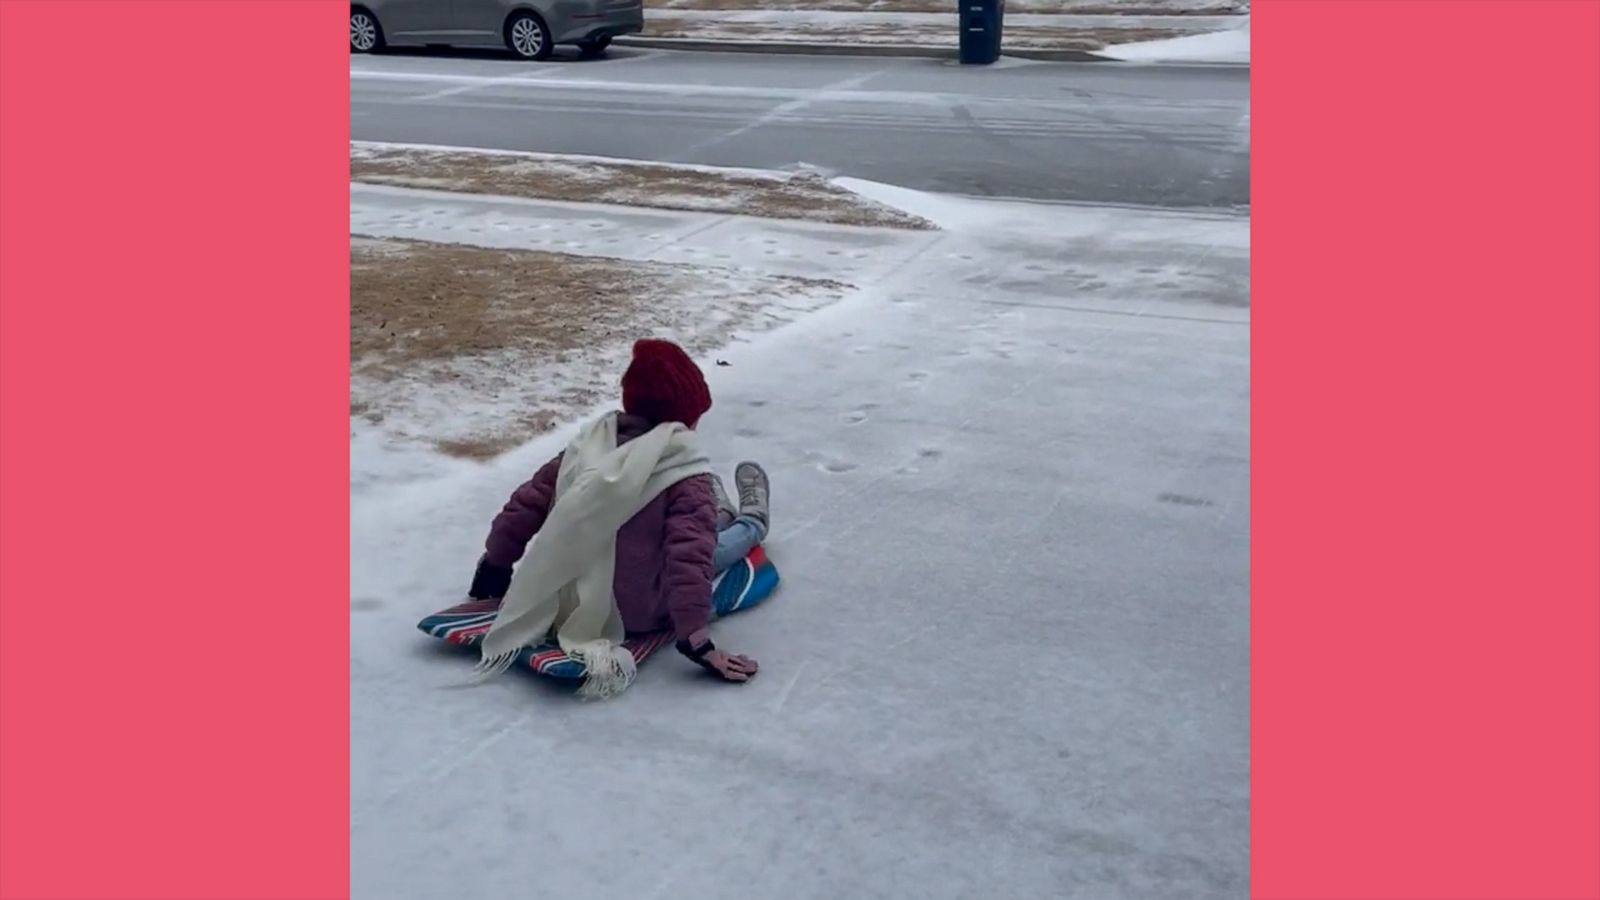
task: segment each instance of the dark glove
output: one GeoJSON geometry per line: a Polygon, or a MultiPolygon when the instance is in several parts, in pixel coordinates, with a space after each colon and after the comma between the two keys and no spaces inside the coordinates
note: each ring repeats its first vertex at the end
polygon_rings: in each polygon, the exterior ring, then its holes
{"type": "Polygon", "coordinates": [[[508,591],[513,569],[491,565],[486,556],[478,562],[468,595],[474,599],[482,600],[491,599],[502,599],[508,591]]]}
{"type": "Polygon", "coordinates": [[[736,683],[746,682],[756,674],[759,668],[755,660],[741,655],[734,655],[718,649],[708,638],[702,638],[698,644],[692,640],[679,640],[675,647],[687,658],[726,681],[736,683]]]}

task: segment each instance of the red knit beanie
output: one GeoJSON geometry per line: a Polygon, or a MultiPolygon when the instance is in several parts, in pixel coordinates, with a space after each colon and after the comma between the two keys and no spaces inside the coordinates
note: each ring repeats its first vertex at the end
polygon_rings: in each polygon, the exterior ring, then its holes
{"type": "Polygon", "coordinates": [[[713,405],[709,390],[701,370],[681,348],[668,340],[643,339],[634,344],[632,361],[622,378],[623,406],[625,412],[647,418],[653,423],[680,422],[693,429],[701,418],[713,405]]]}

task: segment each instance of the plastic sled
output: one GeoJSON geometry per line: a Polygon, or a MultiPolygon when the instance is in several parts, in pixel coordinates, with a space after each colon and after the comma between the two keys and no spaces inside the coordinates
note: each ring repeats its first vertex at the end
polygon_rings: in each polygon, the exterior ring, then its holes
{"type": "MultiPolygon", "coordinates": [[[[756,546],[745,558],[718,577],[713,585],[713,616],[718,618],[751,608],[768,598],[779,584],[779,574],[762,547],[756,546]]],[[[501,600],[471,600],[425,617],[416,626],[424,633],[462,647],[476,647],[491,627],[501,600]]],[[[568,656],[551,640],[538,647],[521,649],[512,667],[554,679],[580,681],[586,676],[586,667],[568,656]]],[[[673,632],[667,630],[628,636],[623,645],[639,664],[662,647],[673,643],[673,632]]]]}

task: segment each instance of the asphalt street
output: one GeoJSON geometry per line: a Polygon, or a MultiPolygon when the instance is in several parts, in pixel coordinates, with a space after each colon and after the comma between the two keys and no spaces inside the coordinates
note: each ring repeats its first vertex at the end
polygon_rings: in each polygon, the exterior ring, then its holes
{"type": "Polygon", "coordinates": [[[439,51],[351,58],[351,138],[783,169],[800,166],[922,190],[983,196],[1184,208],[1237,208],[1249,205],[1249,68],[1007,61],[979,69],[931,59],[724,54],[616,48],[605,60],[526,63],[494,55],[439,51]]]}

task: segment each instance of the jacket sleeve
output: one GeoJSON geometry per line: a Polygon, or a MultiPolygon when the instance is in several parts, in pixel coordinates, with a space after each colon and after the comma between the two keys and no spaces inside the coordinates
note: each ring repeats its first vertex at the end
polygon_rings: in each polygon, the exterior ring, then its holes
{"type": "Polygon", "coordinates": [[[709,475],[700,475],[683,480],[668,490],[665,529],[663,588],[676,636],[680,640],[707,626],[710,618],[713,559],[716,543],[716,503],[709,475]]]}
{"type": "Polygon", "coordinates": [[[533,477],[516,489],[502,510],[493,521],[486,544],[486,561],[493,566],[508,569],[521,559],[527,545],[542,527],[553,503],[556,483],[562,457],[558,455],[541,467],[533,477]]]}

